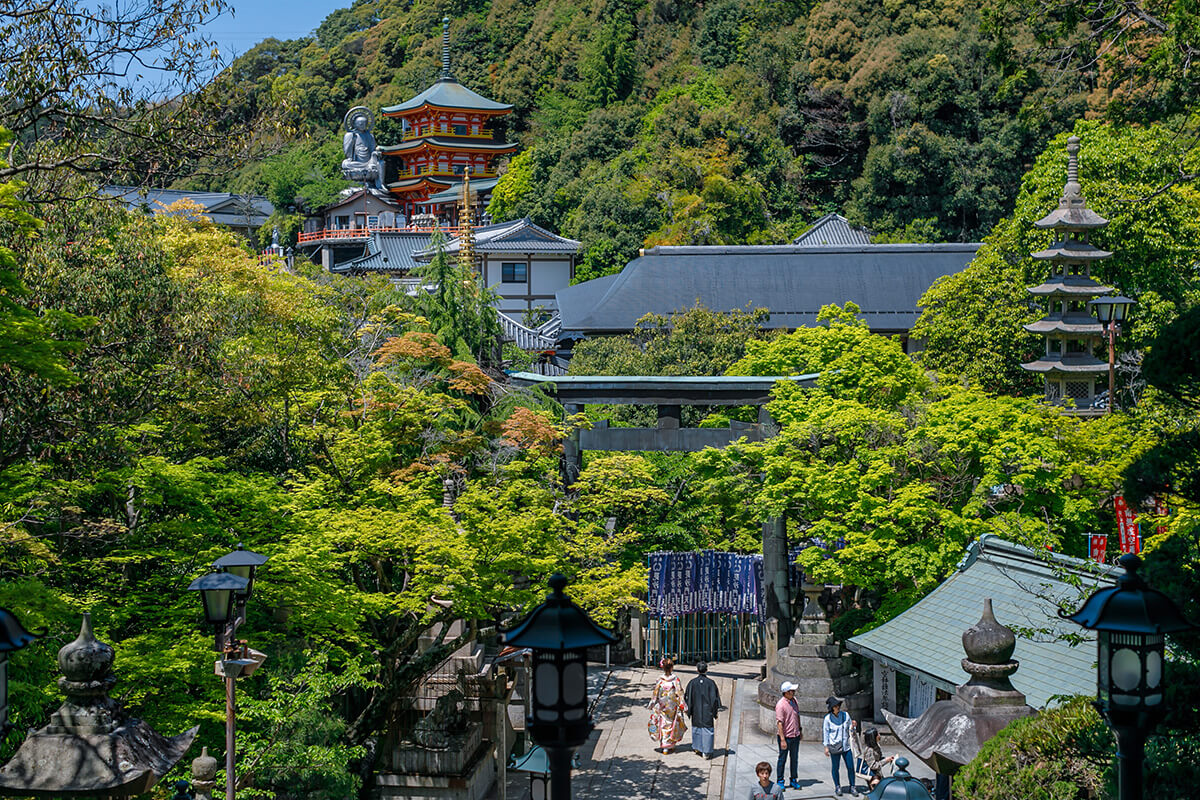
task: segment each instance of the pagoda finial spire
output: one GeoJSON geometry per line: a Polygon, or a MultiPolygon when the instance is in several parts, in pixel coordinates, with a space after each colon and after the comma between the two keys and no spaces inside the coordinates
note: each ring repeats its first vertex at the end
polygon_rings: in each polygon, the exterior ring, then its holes
{"type": "Polygon", "coordinates": [[[1080,148],[1080,137],[1071,135],[1068,140],[1067,147],[1068,157],[1067,182],[1064,188],[1064,199],[1083,201],[1081,188],[1078,178],[1078,155],[1080,148]]]}
{"type": "Polygon", "coordinates": [[[442,67],[441,78],[446,79],[451,79],[450,66],[449,25],[450,18],[446,15],[442,21],[443,25],[442,36],[442,67]]]}

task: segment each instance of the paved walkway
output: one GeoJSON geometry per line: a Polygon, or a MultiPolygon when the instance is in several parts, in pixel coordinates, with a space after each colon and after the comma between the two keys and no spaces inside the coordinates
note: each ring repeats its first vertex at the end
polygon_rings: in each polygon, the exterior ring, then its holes
{"type": "MultiPolygon", "coordinates": [[[[726,709],[716,720],[714,759],[708,762],[690,749],[690,731],[673,754],[657,754],[647,732],[649,698],[660,671],[641,667],[612,669],[594,712],[596,730],[579,752],[579,768],[573,772],[572,788],[574,800],[685,800],[745,800],[755,779],[754,766],[762,760],[771,763],[773,771],[778,752],[772,737],[758,730],[756,697],[761,659],[711,665],[708,674],[716,682],[726,709]]],[[[829,759],[823,755],[817,732],[806,730],[799,757],[799,790],[787,789],[785,800],[823,800],[834,797],[829,759]]],[[[526,776],[509,773],[508,800],[527,800],[529,794],[526,776]]],[[[908,756],[912,775],[932,778],[932,772],[904,748],[884,747],[885,753],[908,756]]],[[[680,666],[676,670],[685,685],[695,674],[694,667],[680,666]]]]}

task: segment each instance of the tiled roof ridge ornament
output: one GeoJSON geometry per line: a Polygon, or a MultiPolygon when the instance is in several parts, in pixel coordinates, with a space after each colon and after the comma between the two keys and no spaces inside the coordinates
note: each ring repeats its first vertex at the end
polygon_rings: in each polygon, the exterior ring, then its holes
{"type": "Polygon", "coordinates": [[[984,600],[984,609],[980,620],[962,634],[962,642],[966,656],[962,661],[962,669],[972,676],[967,685],[985,686],[1002,691],[1015,691],[1009,677],[1018,670],[1019,662],[1011,658],[1015,648],[1015,634],[1011,629],[999,623],[995,618],[991,598],[984,600]]]}

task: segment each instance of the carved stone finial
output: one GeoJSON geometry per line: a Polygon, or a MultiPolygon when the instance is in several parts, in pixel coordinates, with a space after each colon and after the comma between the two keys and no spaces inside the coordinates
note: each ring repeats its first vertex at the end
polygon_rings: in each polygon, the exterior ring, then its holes
{"type": "Polygon", "coordinates": [[[1074,204],[1084,204],[1085,200],[1082,196],[1082,191],[1078,176],[1078,156],[1081,139],[1075,135],[1068,138],[1067,150],[1068,154],[1067,181],[1064,187],[1063,196],[1060,202],[1060,206],[1074,204]]]}
{"type": "Polygon", "coordinates": [[[962,660],[962,669],[972,676],[967,685],[981,685],[1004,691],[1015,691],[1009,677],[1017,670],[1019,663],[1011,658],[1015,648],[1015,635],[1012,630],[999,623],[994,616],[991,597],[984,600],[984,609],[980,621],[963,633],[962,642],[967,657],[962,660]]]}
{"type": "Polygon", "coordinates": [[[80,695],[87,697],[95,695],[98,690],[107,691],[116,680],[110,675],[116,652],[113,648],[95,638],[89,613],[84,613],[78,637],[60,649],[57,655],[57,662],[63,675],[59,680],[59,686],[70,698],[80,695]]]}
{"type": "Polygon", "coordinates": [[[195,781],[214,781],[216,776],[219,764],[217,760],[210,755],[206,746],[202,748],[202,754],[192,761],[192,776],[195,781]]]}
{"type": "Polygon", "coordinates": [[[83,734],[111,732],[121,723],[122,717],[119,707],[107,694],[116,681],[111,672],[116,653],[111,646],[95,639],[89,613],[84,613],[79,636],[75,640],[61,648],[56,658],[63,674],[58,680],[58,685],[66,696],[66,701],[51,717],[52,732],[83,734]]]}

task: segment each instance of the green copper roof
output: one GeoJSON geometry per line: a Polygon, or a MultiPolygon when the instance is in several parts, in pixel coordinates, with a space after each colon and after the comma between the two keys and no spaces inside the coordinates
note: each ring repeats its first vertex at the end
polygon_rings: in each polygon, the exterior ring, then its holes
{"type": "Polygon", "coordinates": [[[1033,707],[1045,707],[1054,695],[1095,694],[1097,653],[1093,635],[1058,617],[1055,602],[1061,600],[1076,608],[1095,587],[1112,584],[1115,568],[1043,551],[1037,552],[987,533],[969,547],[959,568],[922,600],[881,626],[847,640],[848,649],[908,674],[920,673],[936,685],[950,691],[970,678],[960,665],[964,656],[962,633],[977,622],[985,599],[992,598],[996,620],[1019,632],[1013,657],[1021,663],[1011,681],[1033,707]],[[1044,633],[1025,638],[1019,629],[1081,635],[1090,640],[1074,645],[1044,633]],[[1079,578],[1081,587],[1072,587],[1068,580],[1079,578]]]}
{"type": "Polygon", "coordinates": [[[460,84],[452,78],[442,77],[426,90],[400,104],[382,108],[383,114],[395,114],[418,109],[425,105],[435,106],[441,108],[463,109],[494,112],[508,112],[512,110],[513,105],[499,103],[483,97],[460,84]]]}

